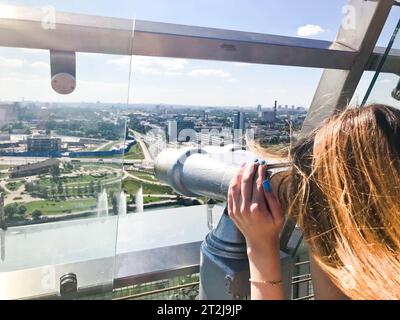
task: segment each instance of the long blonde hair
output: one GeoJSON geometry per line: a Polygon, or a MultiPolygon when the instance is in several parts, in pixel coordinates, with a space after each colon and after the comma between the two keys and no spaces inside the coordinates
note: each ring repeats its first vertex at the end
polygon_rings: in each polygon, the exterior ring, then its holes
{"type": "Polygon", "coordinates": [[[350,109],[329,119],[306,140],[293,149],[293,170],[291,178],[291,193],[289,213],[296,217],[299,224],[303,229],[306,241],[316,261],[340,290],[351,299],[400,299],[400,111],[390,107],[381,105],[373,105],[363,108],[350,109]]]}

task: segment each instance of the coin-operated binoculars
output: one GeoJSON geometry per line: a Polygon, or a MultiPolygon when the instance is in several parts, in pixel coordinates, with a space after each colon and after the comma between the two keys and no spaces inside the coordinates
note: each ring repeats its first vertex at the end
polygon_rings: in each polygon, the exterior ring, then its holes
{"type": "MultiPolygon", "coordinates": [[[[232,145],[224,147],[189,148],[177,149],[167,149],[160,153],[155,162],[156,175],[159,180],[169,185],[178,193],[188,197],[203,196],[215,200],[226,201],[230,181],[244,162],[252,162],[256,159],[255,155],[239,146],[232,145]]],[[[226,208],[224,213],[215,229],[211,230],[202,244],[201,248],[200,271],[200,299],[209,300],[220,300],[245,299],[250,296],[249,269],[245,239],[228,215],[226,208]]],[[[281,262],[284,279],[285,295],[289,300],[293,266],[292,249],[289,245],[296,247],[300,241],[299,237],[293,241],[293,235],[295,228],[295,224],[288,220],[281,235],[281,262]]],[[[279,185],[283,176],[287,175],[289,164],[284,162],[269,162],[268,171],[273,188],[279,185]]]]}

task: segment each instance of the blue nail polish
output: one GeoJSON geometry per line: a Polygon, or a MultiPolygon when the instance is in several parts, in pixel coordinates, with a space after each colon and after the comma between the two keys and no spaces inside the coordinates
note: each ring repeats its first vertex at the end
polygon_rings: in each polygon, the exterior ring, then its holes
{"type": "Polygon", "coordinates": [[[265,191],[271,193],[269,192],[273,192],[272,191],[271,185],[269,180],[265,180],[263,184],[263,189],[264,187],[265,191]]]}
{"type": "Polygon", "coordinates": [[[253,162],[258,163],[259,161],[259,159],[257,159],[253,162]]]}
{"type": "Polygon", "coordinates": [[[260,166],[264,166],[266,163],[265,159],[264,161],[263,159],[260,164],[262,165],[260,166]]]}

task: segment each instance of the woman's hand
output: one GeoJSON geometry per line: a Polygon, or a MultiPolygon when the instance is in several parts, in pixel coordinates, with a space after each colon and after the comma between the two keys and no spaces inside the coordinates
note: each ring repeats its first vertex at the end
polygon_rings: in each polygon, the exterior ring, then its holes
{"type": "Polygon", "coordinates": [[[263,251],[274,248],[275,249],[279,242],[279,234],[282,229],[284,221],[284,216],[279,203],[272,191],[269,181],[266,177],[267,167],[265,161],[259,162],[257,161],[243,166],[232,180],[230,184],[228,195],[228,211],[230,216],[245,237],[249,251],[263,251]]]}
{"type": "Polygon", "coordinates": [[[261,300],[284,299],[280,263],[279,236],[282,229],[284,221],[284,216],[276,197],[273,193],[269,181],[266,177],[267,166],[264,160],[260,163],[257,161],[254,163],[243,166],[232,180],[230,184],[228,195],[228,213],[242,233],[246,239],[249,262],[251,282],[251,295],[252,299],[261,300]]]}

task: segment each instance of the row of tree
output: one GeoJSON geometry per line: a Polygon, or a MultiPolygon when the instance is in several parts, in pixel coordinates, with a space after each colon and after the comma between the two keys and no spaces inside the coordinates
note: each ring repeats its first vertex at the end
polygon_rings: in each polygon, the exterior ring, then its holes
{"type": "Polygon", "coordinates": [[[52,184],[52,187],[45,186],[35,182],[26,183],[25,188],[28,193],[32,195],[47,199],[51,197],[64,196],[62,197],[76,196],[89,195],[93,195],[97,194],[101,192],[102,188],[101,182],[99,181],[95,184],[92,180],[87,184],[81,184],[71,187],[69,187],[62,183],[61,180],[58,180],[57,184],[52,184]]]}
{"type": "MultiPolygon", "coordinates": [[[[27,210],[26,206],[22,205],[17,204],[19,203],[14,203],[9,205],[4,208],[4,212],[6,219],[11,220],[21,220],[25,219],[25,217],[27,210]]],[[[42,212],[40,210],[36,209],[31,214],[32,218],[36,220],[37,220],[42,216],[42,212]]]]}

